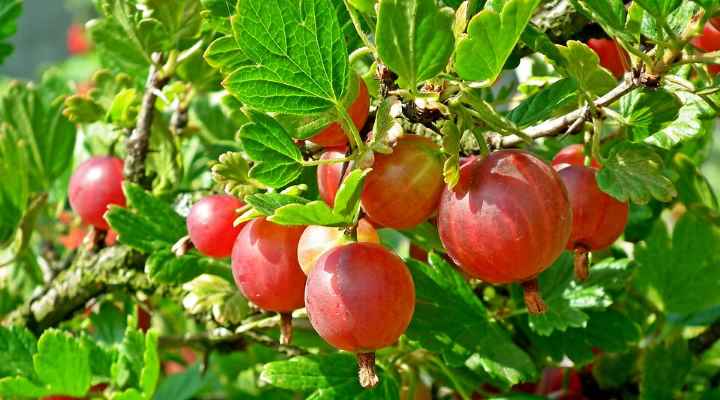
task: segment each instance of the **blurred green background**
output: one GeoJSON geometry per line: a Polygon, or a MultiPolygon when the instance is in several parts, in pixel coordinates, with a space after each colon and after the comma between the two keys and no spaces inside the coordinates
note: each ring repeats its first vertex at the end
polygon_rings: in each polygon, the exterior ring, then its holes
{"type": "MultiPolygon", "coordinates": [[[[49,68],[80,83],[88,79],[94,70],[100,67],[92,53],[72,56],[68,48],[68,31],[71,25],[83,26],[85,22],[97,15],[91,0],[26,0],[23,5],[23,11],[18,23],[17,33],[11,40],[16,49],[0,68],[0,77],[8,79],[36,80],[49,68]]],[[[720,192],[720,124],[716,124],[712,146],[709,156],[702,169],[716,193],[720,192]]]]}

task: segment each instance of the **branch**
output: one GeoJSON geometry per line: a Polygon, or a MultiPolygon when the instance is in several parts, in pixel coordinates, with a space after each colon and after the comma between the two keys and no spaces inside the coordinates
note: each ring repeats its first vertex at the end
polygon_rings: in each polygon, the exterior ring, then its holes
{"type": "MultiPolygon", "coordinates": [[[[528,128],[523,131],[531,138],[535,139],[543,137],[554,136],[566,133],[571,133],[590,117],[590,107],[583,106],[562,116],[548,120],[537,125],[528,128]]],[[[628,78],[626,75],[626,79],[613,89],[593,102],[595,108],[602,108],[610,105],[638,87],[640,86],[641,79],[628,78]]],[[[500,138],[499,148],[514,147],[523,142],[523,139],[515,135],[511,135],[500,138]]]]}
{"type": "Polygon", "coordinates": [[[154,63],[151,65],[147,84],[138,118],[136,127],[129,138],[126,145],[127,155],[124,165],[124,174],[126,179],[131,182],[137,183],[146,188],[149,187],[146,174],[145,163],[148,151],[152,124],[155,113],[155,104],[157,99],[157,95],[168,82],[170,78],[155,66],[160,63],[160,53],[156,53],[152,55],[154,63]]]}

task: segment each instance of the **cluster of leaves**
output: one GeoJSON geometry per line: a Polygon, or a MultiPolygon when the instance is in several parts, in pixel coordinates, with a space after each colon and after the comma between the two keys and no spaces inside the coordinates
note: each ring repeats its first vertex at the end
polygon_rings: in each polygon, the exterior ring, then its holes
{"type": "MultiPolygon", "coordinates": [[[[577,368],[593,364],[592,375],[601,389],[648,399],[715,397],[720,346],[691,351],[690,338],[718,318],[720,270],[720,206],[698,166],[705,160],[717,112],[717,84],[700,64],[667,65],[695,52],[687,42],[720,7],[716,0],[678,1],[642,0],[625,7],[621,0],[572,0],[574,7],[616,39],[643,73],[663,75],[661,88],[636,88],[615,103],[596,108],[592,104],[619,84],[589,47],[574,39],[557,45],[532,22],[540,0],[449,1],[421,0],[262,0],[99,0],[99,17],[86,24],[103,69],[93,74],[91,91],[76,95],[61,74],[47,74],[39,85],[11,84],[0,95],[0,242],[12,251],[10,282],[0,292],[2,315],[31,298],[31,291],[49,275],[39,264],[41,245],[58,235],[46,227],[65,203],[67,178],[73,162],[89,151],[125,155],[119,140],[136,126],[144,92],[152,89],[158,98],[151,130],[147,172],[153,178],[150,190],[129,182],[124,185],[128,207],[113,207],[106,215],[121,244],[143,255],[146,275],[157,292],[149,297],[162,321],[160,337],[201,337],[206,360],[160,382],[159,362],[173,359],[158,343],[158,333],[141,334],[133,318],[126,324],[111,295],[102,298],[92,322],[97,335],[88,336],[81,316],[62,326],[79,334],[51,329],[37,335],[19,327],[0,329],[0,396],[36,397],[54,394],[86,396],[94,383],[109,383],[105,393],[119,399],[184,398],[221,393],[249,398],[292,398],[298,391],[313,398],[399,398],[400,389],[428,383],[468,399],[485,384],[504,392],[519,383],[538,381],[543,367],[570,362],[577,368]],[[242,344],[243,352],[227,345],[224,335],[267,344],[277,336],[277,318],[254,310],[235,288],[227,261],[207,258],[192,250],[178,257],[172,247],[187,234],[184,218],[188,203],[214,188],[243,196],[246,206],[238,222],[261,216],[283,225],[349,226],[357,221],[366,169],[352,169],[340,187],[332,208],[318,198],[313,149],[297,145],[331,122],[338,122],[349,132],[350,158],[363,168],[375,152],[389,152],[386,142],[394,126],[417,131],[442,141],[446,184],[453,186],[458,180],[461,156],[515,141],[546,158],[578,137],[535,139],[547,121],[586,106],[595,124],[580,127],[594,133],[587,146],[603,163],[597,177],[601,190],[633,205],[624,244],[594,255],[591,278],[582,284],[573,281],[571,255],[564,254],[538,278],[550,313],[527,316],[519,287],[498,288],[466,280],[446,258],[435,227],[428,222],[408,231],[380,230],[383,243],[405,258],[416,286],[417,304],[410,327],[397,345],[377,353],[381,385],[369,392],[359,388],[353,357],[336,353],[300,322],[292,349],[242,344]],[[372,139],[365,143],[345,110],[356,94],[356,79],[364,79],[374,97],[383,97],[374,74],[380,61],[397,75],[397,90],[376,102],[372,139]],[[429,129],[392,110],[401,103],[436,109],[444,117],[429,129]],[[529,52],[530,80],[504,74],[529,52]],[[171,81],[161,88],[145,88],[150,70],[159,71],[171,81]],[[426,261],[409,257],[410,244],[431,251],[426,261]],[[178,114],[188,114],[189,124],[171,129],[178,114]],[[82,146],[76,146],[76,132],[82,132],[82,146]]],[[[13,30],[19,2],[0,8],[0,39],[13,30]]]]}

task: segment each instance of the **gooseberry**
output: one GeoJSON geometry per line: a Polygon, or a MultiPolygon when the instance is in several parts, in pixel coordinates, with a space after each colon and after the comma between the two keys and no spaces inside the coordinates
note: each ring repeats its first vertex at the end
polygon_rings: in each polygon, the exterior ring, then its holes
{"type": "Polygon", "coordinates": [[[414,135],[405,135],[398,139],[391,154],[376,154],[371,173],[367,175],[361,199],[362,208],[371,220],[383,226],[396,229],[410,228],[424,221],[435,213],[444,187],[443,178],[443,160],[439,148],[430,138],[414,135]]]}
{"type": "Polygon", "coordinates": [[[187,227],[190,239],[195,247],[204,255],[219,258],[230,256],[235,239],[242,229],[242,225],[232,226],[237,216],[236,210],[245,204],[233,196],[225,195],[210,195],[193,204],[187,217],[187,227]]]}
{"type": "Polygon", "coordinates": [[[621,78],[626,70],[625,64],[623,60],[627,59],[624,51],[618,46],[616,41],[606,38],[595,38],[587,40],[587,44],[598,56],[600,61],[600,65],[608,70],[617,78],[621,78]]]}
{"type": "MultiPolygon", "coordinates": [[[[368,117],[369,113],[370,100],[367,86],[361,78],[358,78],[359,86],[357,97],[348,108],[347,111],[351,118],[355,126],[359,129],[363,127],[368,117]]],[[[347,145],[347,136],[339,122],[333,122],[321,131],[308,139],[310,141],[322,147],[332,147],[347,145]]]]}
{"type": "Polygon", "coordinates": [[[575,252],[575,274],[580,281],[588,278],[588,252],[601,250],[611,245],[623,232],[628,219],[629,209],[627,203],[621,202],[600,190],[596,181],[596,169],[584,166],[563,164],[555,167],[567,189],[573,214],[572,231],[566,247],[575,252]]]}
{"type": "Polygon", "coordinates": [[[123,173],[123,161],[114,157],[93,157],[80,164],[70,179],[69,188],[69,195],[70,205],[86,224],[92,225],[101,230],[107,230],[109,226],[104,216],[110,204],[125,206],[126,202],[122,187],[123,173]]]}
{"type": "MultiPolygon", "coordinates": [[[[316,170],[318,189],[320,196],[331,208],[334,204],[334,199],[341,182],[344,168],[343,163],[337,162],[338,163],[320,164],[316,170]]],[[[346,157],[346,147],[338,148],[328,149],[321,155],[320,160],[327,160],[340,159],[346,157]]]]}
{"type": "Polygon", "coordinates": [[[292,338],[291,312],[304,306],[303,296],[306,278],[298,263],[297,254],[298,242],[305,227],[299,226],[286,226],[275,224],[263,218],[257,218],[245,224],[236,239],[232,251],[232,271],[236,284],[246,298],[261,309],[281,313],[282,325],[281,343],[288,344],[292,338]]]}
{"type": "MultiPolygon", "coordinates": [[[[583,166],[585,161],[585,156],[582,144],[572,144],[564,148],[557,153],[552,160],[552,166],[557,166],[563,164],[576,165],[583,166]]],[[[593,168],[601,168],[600,163],[596,159],[592,158],[590,163],[593,168]]]]}
{"type": "Polygon", "coordinates": [[[415,304],[415,290],[411,275],[401,259],[380,245],[372,243],[351,243],[334,248],[324,253],[309,274],[305,291],[305,303],[311,324],[322,338],[336,348],[356,353],[360,367],[359,376],[362,387],[373,387],[379,382],[374,370],[374,351],[391,345],[403,334],[411,320],[415,304]]]}
{"type": "MultiPolygon", "coordinates": [[[[705,52],[711,52],[720,50],[720,31],[716,26],[709,22],[704,25],[702,34],[694,38],[691,42],[697,48],[705,52]]],[[[709,72],[714,75],[720,73],[720,65],[716,64],[708,65],[709,72]]]]}
{"type": "Polygon", "coordinates": [[[538,290],[537,276],[550,265],[562,252],[569,237],[572,225],[572,215],[566,190],[557,173],[548,165],[528,152],[517,150],[503,150],[495,152],[483,159],[477,158],[461,166],[459,181],[453,189],[444,191],[439,209],[438,224],[440,237],[451,258],[469,275],[493,284],[522,283],[525,293],[525,301],[530,313],[543,313],[546,309],[538,290]]]}
{"type": "MultiPolygon", "coordinates": [[[[304,231],[300,238],[298,246],[298,261],[302,270],[306,275],[310,273],[318,258],[327,251],[340,245],[354,241],[344,233],[344,229],[324,226],[308,226],[304,231]]],[[[356,231],[357,241],[364,242],[379,243],[380,241],[377,233],[374,227],[365,219],[359,219],[356,231]]]]}

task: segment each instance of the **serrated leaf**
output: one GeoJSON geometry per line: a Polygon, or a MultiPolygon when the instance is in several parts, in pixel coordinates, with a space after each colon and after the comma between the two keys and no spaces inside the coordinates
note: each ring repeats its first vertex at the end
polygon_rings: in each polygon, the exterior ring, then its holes
{"type": "Polygon", "coordinates": [[[366,169],[362,170],[356,169],[348,173],[337,190],[334,202],[333,213],[351,220],[358,213],[360,205],[360,198],[364,185],[364,180],[371,169],[366,169]]]}
{"type": "Polygon", "coordinates": [[[123,186],[128,203],[128,208],[112,206],[105,216],[113,230],[117,232],[119,241],[142,252],[150,253],[154,250],[170,247],[187,232],[184,219],[174,211],[170,205],[155,197],[136,184],[125,182],[123,186]]]}
{"type": "Polygon", "coordinates": [[[208,64],[214,68],[219,69],[221,73],[228,74],[240,67],[247,64],[249,60],[238,45],[233,36],[223,36],[216,39],[209,45],[204,54],[204,57],[208,64]]]}
{"type": "Polygon", "coordinates": [[[236,13],[232,18],[234,36],[240,47],[254,65],[240,67],[226,78],[223,84],[227,90],[245,104],[262,111],[298,114],[310,114],[320,112],[336,106],[342,97],[348,82],[348,64],[344,38],[333,7],[329,0],[272,0],[259,2],[252,0],[239,0],[236,13]]]}
{"type": "Polygon", "coordinates": [[[466,88],[463,92],[462,101],[472,106],[477,113],[477,116],[492,130],[502,135],[513,135],[525,136],[519,128],[511,121],[494,109],[491,104],[484,100],[481,90],[474,88],[466,88]]]}
{"type": "Polygon", "coordinates": [[[303,166],[302,154],[282,126],[274,119],[264,114],[258,113],[252,113],[251,121],[240,128],[239,137],[248,156],[255,162],[249,172],[249,176],[270,187],[282,187],[300,176],[303,166]]]}
{"type": "Polygon", "coordinates": [[[105,110],[97,103],[86,97],[78,95],[73,95],[65,99],[63,114],[71,121],[75,123],[91,123],[100,120],[105,114],[105,110]]]}
{"type": "Polygon", "coordinates": [[[468,36],[460,40],[457,44],[455,52],[455,68],[462,79],[480,81],[493,81],[497,78],[525,28],[540,0],[510,0],[505,2],[500,12],[487,8],[472,17],[467,30],[468,36]]]}
{"type": "Polygon", "coordinates": [[[506,117],[520,127],[526,127],[538,122],[549,118],[566,108],[577,104],[577,83],[572,79],[562,79],[544,88],[526,99],[511,111],[506,117]]]}
{"type": "Polygon", "coordinates": [[[598,56],[595,52],[582,42],[572,40],[567,42],[566,46],[557,46],[560,52],[566,58],[566,66],[563,72],[568,76],[574,78],[579,89],[584,93],[600,96],[616,86],[616,81],[610,72],[600,66],[598,56]]]}
{"type": "Polygon", "coordinates": [[[145,349],[143,357],[143,366],[140,378],[140,388],[141,388],[145,398],[152,398],[156,388],[160,373],[160,362],[158,352],[158,337],[157,333],[151,330],[145,335],[145,349]]]}
{"type": "Polygon", "coordinates": [[[192,314],[206,315],[210,312],[214,318],[218,323],[237,324],[250,313],[250,308],[248,302],[237,289],[234,283],[213,275],[202,275],[183,285],[183,290],[188,292],[183,299],[183,306],[192,314]]]}
{"type": "Polygon", "coordinates": [[[10,55],[13,49],[12,45],[5,41],[16,33],[17,25],[17,21],[22,11],[22,0],[5,0],[0,6],[0,64],[4,61],[6,57],[10,55]]]}
{"type": "Polygon", "coordinates": [[[626,15],[625,6],[622,0],[572,0],[573,5],[592,20],[600,24],[602,28],[612,36],[620,38],[627,41],[632,41],[632,37],[628,33],[626,29],[626,15]]]}
{"type": "Polygon", "coordinates": [[[416,308],[411,322],[406,334],[409,339],[417,341],[424,347],[431,351],[441,353],[447,366],[462,366],[468,364],[483,371],[495,379],[510,384],[533,379],[537,372],[534,363],[524,351],[513,343],[508,334],[501,326],[491,320],[485,308],[462,276],[442,258],[432,252],[429,257],[430,265],[411,259],[407,260],[416,288],[416,308]],[[436,328],[443,325],[441,330],[436,328]]]}
{"type": "Polygon", "coordinates": [[[640,141],[659,131],[662,126],[667,123],[676,119],[681,105],[678,97],[665,90],[656,90],[654,91],[645,90],[641,91],[634,91],[620,99],[620,112],[629,129],[628,130],[633,140],[640,141]]]}
{"type": "Polygon", "coordinates": [[[269,216],[274,214],[275,210],[281,207],[292,204],[305,204],[310,201],[299,196],[276,193],[260,193],[258,194],[249,195],[244,198],[245,203],[252,206],[256,210],[263,215],[269,216]]]}
{"type": "Polygon", "coordinates": [[[4,128],[0,127],[0,176],[2,176],[2,183],[0,187],[0,229],[0,248],[14,240],[16,231],[20,225],[29,203],[30,195],[29,163],[27,157],[27,152],[22,149],[28,145],[6,133],[4,128]]]}
{"type": "Polygon", "coordinates": [[[376,33],[377,50],[383,62],[394,72],[399,75],[399,86],[414,90],[419,83],[435,76],[445,68],[452,53],[454,44],[454,36],[452,31],[453,11],[448,7],[440,8],[434,0],[380,0],[376,33]]]}
{"type": "Polygon", "coordinates": [[[86,394],[91,384],[91,375],[88,349],[82,345],[80,341],[68,334],[55,329],[49,329],[43,333],[37,343],[37,352],[33,357],[33,362],[38,378],[48,386],[51,393],[80,397],[86,394]]]}
{"type": "Polygon", "coordinates": [[[219,276],[227,280],[232,282],[232,275],[228,264],[225,262],[202,256],[196,253],[190,253],[178,257],[169,249],[156,251],[147,259],[145,271],[152,281],[161,284],[175,285],[187,282],[202,274],[209,274],[219,276]]]}
{"type": "Polygon", "coordinates": [[[457,127],[453,121],[447,121],[443,126],[441,130],[443,135],[442,148],[443,153],[447,156],[443,166],[443,176],[445,182],[449,188],[453,188],[457,183],[459,179],[459,158],[461,134],[457,127]]]}
{"type": "Polygon", "coordinates": [[[347,220],[344,216],[337,215],[333,211],[323,200],[317,200],[302,204],[289,204],[276,209],[273,215],[268,218],[269,221],[283,225],[317,225],[339,227],[345,226],[352,222],[347,220]]]}
{"type": "Polygon", "coordinates": [[[597,173],[597,182],[601,190],[624,202],[630,200],[638,204],[645,204],[652,198],[665,202],[670,201],[677,193],[671,181],[662,174],[663,163],[658,154],[646,145],[631,143],[621,143],[611,148],[608,158],[604,161],[602,169],[597,173]]]}
{"type": "Polygon", "coordinates": [[[27,398],[38,398],[50,394],[47,388],[40,386],[37,384],[24,377],[20,376],[21,377],[7,377],[0,379],[0,394],[12,398],[16,397],[27,398]]]}
{"type": "Polygon", "coordinates": [[[118,352],[117,358],[111,368],[112,378],[113,384],[119,387],[138,387],[140,382],[140,377],[142,372],[145,349],[145,337],[142,332],[137,329],[137,321],[132,318],[128,318],[128,322],[123,341],[117,348],[118,352]]]}
{"type": "Polygon", "coordinates": [[[704,310],[720,302],[720,292],[716,290],[720,280],[720,244],[720,229],[692,212],[687,212],[675,225],[671,238],[662,220],[657,220],[652,232],[645,242],[635,248],[636,258],[639,265],[635,283],[659,309],[669,313],[685,315],[704,310]]]}
{"type": "Polygon", "coordinates": [[[21,375],[29,377],[34,377],[33,355],[37,352],[36,340],[30,331],[23,327],[17,326],[0,327],[0,376],[6,376],[21,375]]]}
{"type": "Polygon", "coordinates": [[[93,338],[83,333],[80,338],[83,346],[87,347],[90,355],[89,359],[91,372],[94,379],[101,378],[105,378],[109,379],[111,376],[111,368],[116,356],[114,348],[101,345],[93,338]]]}
{"type": "Polygon", "coordinates": [[[227,152],[220,155],[217,162],[211,164],[212,177],[214,181],[223,186],[224,190],[229,193],[239,197],[253,192],[255,189],[248,175],[250,167],[240,152],[227,152]]]}
{"type": "Polygon", "coordinates": [[[380,385],[370,390],[364,389],[359,385],[357,375],[357,362],[352,355],[340,353],[321,356],[305,356],[295,357],[289,360],[266,363],[262,371],[261,378],[274,386],[297,391],[314,391],[307,399],[359,398],[373,398],[396,399],[398,395],[397,385],[391,375],[379,371],[380,385]],[[387,388],[395,386],[394,392],[387,388]]]}
{"type": "Polygon", "coordinates": [[[650,347],[645,355],[643,364],[641,368],[642,373],[640,385],[640,399],[645,400],[671,400],[676,398],[675,392],[683,386],[686,376],[689,371],[692,364],[692,356],[688,350],[686,341],[677,339],[671,342],[659,343],[654,346],[650,347]]]}
{"type": "Polygon", "coordinates": [[[682,3],[682,0],[635,0],[638,4],[652,15],[657,18],[664,19],[682,3]]]}
{"type": "Polygon", "coordinates": [[[669,149],[678,144],[701,136],[710,134],[712,130],[707,122],[713,120],[714,116],[714,112],[702,98],[693,94],[685,92],[677,92],[678,97],[683,101],[675,120],[666,125],[661,129],[655,131],[645,138],[644,142],[665,149],[669,149]]]}

